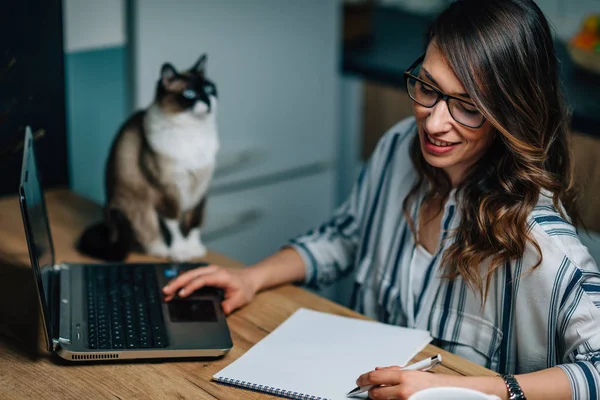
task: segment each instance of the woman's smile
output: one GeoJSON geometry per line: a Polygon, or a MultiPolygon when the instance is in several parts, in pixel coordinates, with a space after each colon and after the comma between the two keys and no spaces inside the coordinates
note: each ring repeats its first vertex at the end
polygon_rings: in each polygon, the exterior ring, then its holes
{"type": "Polygon", "coordinates": [[[424,138],[423,143],[423,148],[429,153],[434,155],[438,155],[445,154],[451,151],[458,146],[461,142],[451,142],[439,140],[424,132],[422,136],[424,138]]]}

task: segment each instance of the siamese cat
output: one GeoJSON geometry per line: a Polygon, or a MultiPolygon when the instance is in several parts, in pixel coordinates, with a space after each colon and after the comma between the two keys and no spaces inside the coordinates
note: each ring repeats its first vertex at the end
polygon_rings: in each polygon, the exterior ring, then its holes
{"type": "Polygon", "coordinates": [[[214,171],[219,145],[216,120],[217,112],[217,90],[215,84],[206,78],[205,69],[207,58],[205,54],[186,72],[178,72],[169,62],[162,65],[153,103],[146,109],[136,112],[122,125],[112,145],[105,171],[105,184],[107,200],[104,210],[104,220],[86,230],[79,240],[78,247],[81,252],[105,260],[123,260],[132,251],[141,251],[151,255],[182,261],[204,256],[206,251],[200,236],[200,227],[203,220],[207,191],[214,171]]]}

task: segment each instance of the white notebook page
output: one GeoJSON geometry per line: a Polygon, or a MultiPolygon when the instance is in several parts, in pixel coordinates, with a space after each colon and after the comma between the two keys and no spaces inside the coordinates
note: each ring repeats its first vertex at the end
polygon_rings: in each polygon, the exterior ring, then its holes
{"type": "Polygon", "coordinates": [[[237,360],[214,375],[215,380],[226,378],[334,400],[346,398],[346,393],[354,388],[356,379],[362,374],[379,366],[404,365],[426,346],[431,341],[430,332],[393,326],[381,323],[339,316],[300,308],[277,328],[237,360]]]}

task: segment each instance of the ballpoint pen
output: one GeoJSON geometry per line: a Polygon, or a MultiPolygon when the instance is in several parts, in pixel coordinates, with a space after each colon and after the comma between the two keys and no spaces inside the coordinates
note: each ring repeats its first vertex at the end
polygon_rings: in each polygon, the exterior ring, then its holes
{"type": "MultiPolygon", "coordinates": [[[[439,353],[438,355],[434,356],[412,364],[402,368],[402,370],[407,371],[427,371],[438,365],[442,362],[442,357],[439,353]]],[[[358,387],[347,393],[347,396],[352,396],[369,391],[373,387],[378,385],[367,385],[369,386],[358,387]]]]}

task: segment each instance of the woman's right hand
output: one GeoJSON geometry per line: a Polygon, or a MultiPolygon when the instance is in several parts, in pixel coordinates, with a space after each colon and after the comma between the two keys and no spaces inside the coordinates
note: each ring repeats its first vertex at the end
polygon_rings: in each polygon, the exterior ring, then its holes
{"type": "Polygon", "coordinates": [[[198,289],[207,286],[220,288],[224,290],[224,299],[222,303],[222,307],[225,314],[229,314],[235,310],[244,306],[252,300],[257,292],[257,288],[252,279],[250,270],[246,268],[226,268],[213,265],[201,267],[186,272],[180,275],[168,283],[163,289],[166,302],[172,299],[177,295],[183,299],[188,296],[198,289]]]}

